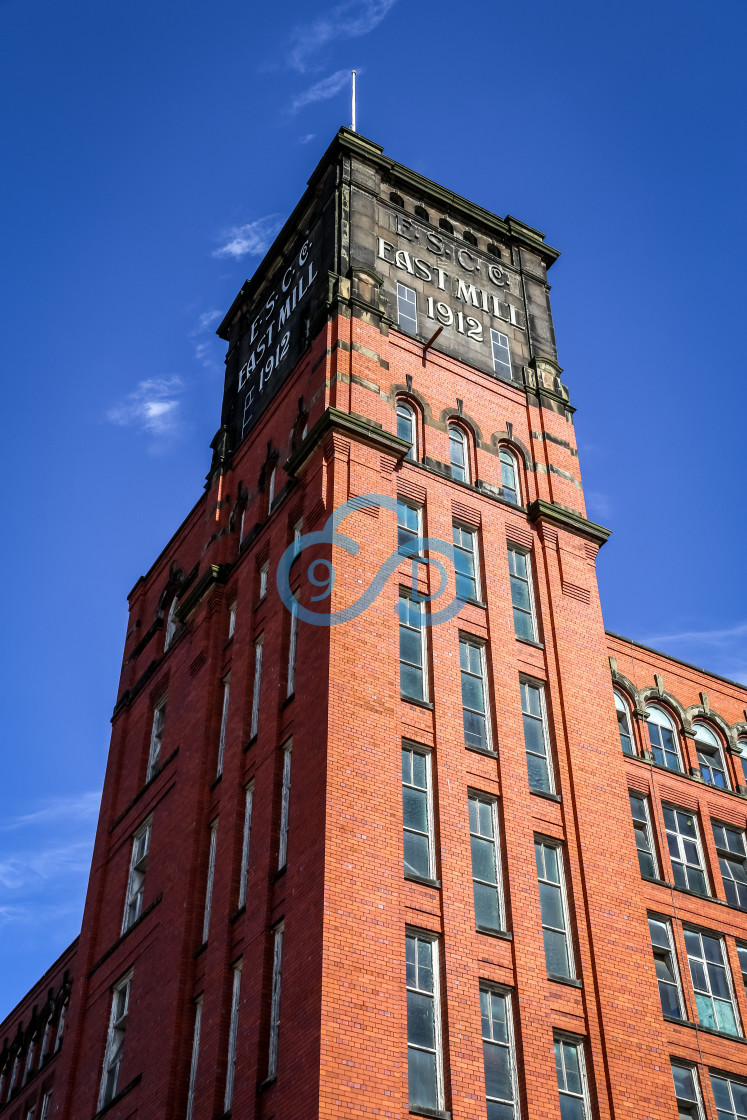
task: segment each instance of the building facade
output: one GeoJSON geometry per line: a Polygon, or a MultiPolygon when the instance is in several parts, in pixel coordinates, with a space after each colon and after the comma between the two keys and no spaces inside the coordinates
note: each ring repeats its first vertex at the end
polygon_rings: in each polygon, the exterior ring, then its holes
{"type": "Polygon", "coordinates": [[[557,360],[546,276],[557,255],[537,231],[510,217],[501,219],[386,158],[381,148],[343,128],[317,167],[299,204],[218,329],[228,346],[223,410],[204,493],[129,598],[130,618],[81,936],[0,1027],[0,1116],[15,1120],[147,1117],[182,1120],[423,1116],[459,1120],[745,1119],[747,1112],[747,689],[604,631],[594,561],[609,532],[586,518],[569,398],[557,360]]]}

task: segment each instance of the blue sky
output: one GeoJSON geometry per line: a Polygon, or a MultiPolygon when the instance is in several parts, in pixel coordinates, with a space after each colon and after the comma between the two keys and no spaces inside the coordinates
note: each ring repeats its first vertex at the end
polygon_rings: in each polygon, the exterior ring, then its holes
{"type": "Polygon", "coordinates": [[[564,254],[550,274],[560,358],[574,405],[589,515],[614,529],[598,565],[607,627],[738,679],[747,679],[747,597],[744,590],[745,352],[738,328],[745,301],[744,5],[632,0],[625,5],[529,0],[514,6],[471,0],[457,8],[443,0],[368,0],[258,5],[226,0],[135,0],[125,7],[95,0],[0,0],[0,101],[3,106],[3,313],[5,494],[3,712],[6,740],[0,802],[0,1017],[74,937],[79,927],[124,638],[127,593],[199,496],[219,418],[223,348],[213,329],[302,192],[306,179],[340,123],[349,123],[349,69],[359,69],[358,127],[389,155],[502,215],[510,213],[541,229],[564,254]]]}

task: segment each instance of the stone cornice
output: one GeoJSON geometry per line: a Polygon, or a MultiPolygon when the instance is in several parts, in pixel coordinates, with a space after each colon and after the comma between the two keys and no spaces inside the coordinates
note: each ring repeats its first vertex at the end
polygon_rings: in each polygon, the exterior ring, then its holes
{"type": "Polygon", "coordinates": [[[601,547],[610,536],[611,530],[587,520],[575,511],[556,503],[547,502],[541,499],[536,499],[528,504],[527,510],[530,520],[536,522],[542,520],[548,521],[564,529],[591,539],[601,547]]]}
{"type": "Polygon", "coordinates": [[[329,434],[333,432],[340,433],[359,443],[365,443],[391,455],[400,460],[404,458],[411,445],[397,436],[385,431],[373,422],[359,415],[346,413],[330,406],[314,425],[301,444],[285,463],[284,468],[289,475],[296,476],[301,466],[319,443],[329,434]]]}
{"type": "Polygon", "coordinates": [[[232,565],[228,564],[213,564],[208,567],[191,591],[177,609],[176,614],[179,621],[184,623],[197,605],[212,586],[216,584],[226,584],[232,565]]]}

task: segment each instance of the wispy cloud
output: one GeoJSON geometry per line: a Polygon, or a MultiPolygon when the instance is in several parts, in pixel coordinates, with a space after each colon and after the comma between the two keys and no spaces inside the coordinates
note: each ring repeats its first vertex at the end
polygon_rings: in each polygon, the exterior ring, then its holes
{"type": "Polygon", "coordinates": [[[213,252],[214,256],[220,258],[230,257],[235,259],[239,259],[245,256],[256,256],[264,254],[272,243],[282,224],[282,217],[277,214],[270,214],[243,225],[231,228],[223,235],[227,239],[224,244],[213,252]]]}
{"type": "Polygon", "coordinates": [[[190,337],[193,341],[195,358],[207,369],[213,371],[217,370],[220,366],[218,359],[220,344],[212,328],[223,318],[223,313],[219,310],[211,310],[201,314],[194,329],[190,333],[190,337]]]}
{"type": "Polygon", "coordinates": [[[299,137],[298,143],[304,145],[312,141],[316,138],[316,134],[310,133],[303,136],[299,137]]]}
{"type": "Polygon", "coordinates": [[[107,411],[106,418],[112,423],[123,427],[134,426],[149,434],[161,437],[175,435],[178,429],[180,401],[180,395],[183,389],[183,382],[178,376],[165,378],[154,378],[141,381],[133,392],[107,411]]]}
{"type": "Polygon", "coordinates": [[[68,797],[52,798],[42,803],[38,809],[11,818],[0,825],[0,831],[13,831],[30,826],[36,826],[67,821],[76,822],[95,820],[99,810],[101,794],[99,790],[74,794],[68,797]]]}
{"type": "Polygon", "coordinates": [[[673,642],[690,641],[697,641],[709,644],[722,644],[726,641],[730,641],[740,637],[747,637],[747,622],[741,622],[732,627],[701,630],[689,630],[666,634],[654,635],[647,641],[673,642]]]}
{"type": "Polygon", "coordinates": [[[747,682],[747,621],[739,621],[732,626],[703,629],[681,630],[676,632],[656,633],[642,636],[640,640],[645,644],[665,651],[688,662],[701,666],[707,671],[741,682],[747,682]]]}
{"type": "Polygon", "coordinates": [[[608,495],[604,492],[591,490],[585,492],[585,498],[588,509],[596,516],[607,518],[611,516],[612,512],[612,504],[608,495]]]}
{"type": "Polygon", "coordinates": [[[288,57],[288,64],[300,73],[306,73],[319,68],[318,60],[320,51],[333,41],[361,37],[371,32],[381,23],[397,0],[346,0],[310,23],[298,25],[291,34],[291,47],[288,57]]]}
{"type": "Polygon", "coordinates": [[[290,112],[295,113],[306,106],[315,102],[332,98],[350,82],[350,70],[344,69],[336,72],[326,78],[321,80],[300,93],[291,101],[290,112]]]}

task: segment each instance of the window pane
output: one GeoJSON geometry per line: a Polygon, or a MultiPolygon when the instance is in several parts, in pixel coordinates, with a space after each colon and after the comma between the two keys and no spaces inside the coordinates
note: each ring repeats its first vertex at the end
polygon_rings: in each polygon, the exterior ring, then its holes
{"type": "Polygon", "coordinates": [[[501,928],[498,897],[497,889],[484,883],[474,882],[473,886],[474,892],[475,917],[477,925],[492,930],[497,930],[501,928]]]}
{"type": "Polygon", "coordinates": [[[543,929],[543,935],[547,973],[569,977],[570,973],[565,935],[552,930],[543,929]]]}
{"type": "Polygon", "coordinates": [[[413,1045],[430,1048],[435,1047],[435,1035],[434,1002],[431,996],[408,990],[407,1002],[408,1042],[413,1045]]]}
{"type": "Polygon", "coordinates": [[[528,753],[527,760],[529,783],[530,788],[548,792],[550,792],[550,784],[548,767],[546,759],[528,753]]]}
{"type": "Polygon", "coordinates": [[[410,1048],[408,1048],[408,1074],[409,1100],[410,1106],[422,1106],[434,1109],[438,1109],[438,1101],[436,1067],[436,1054],[410,1048]]]}

